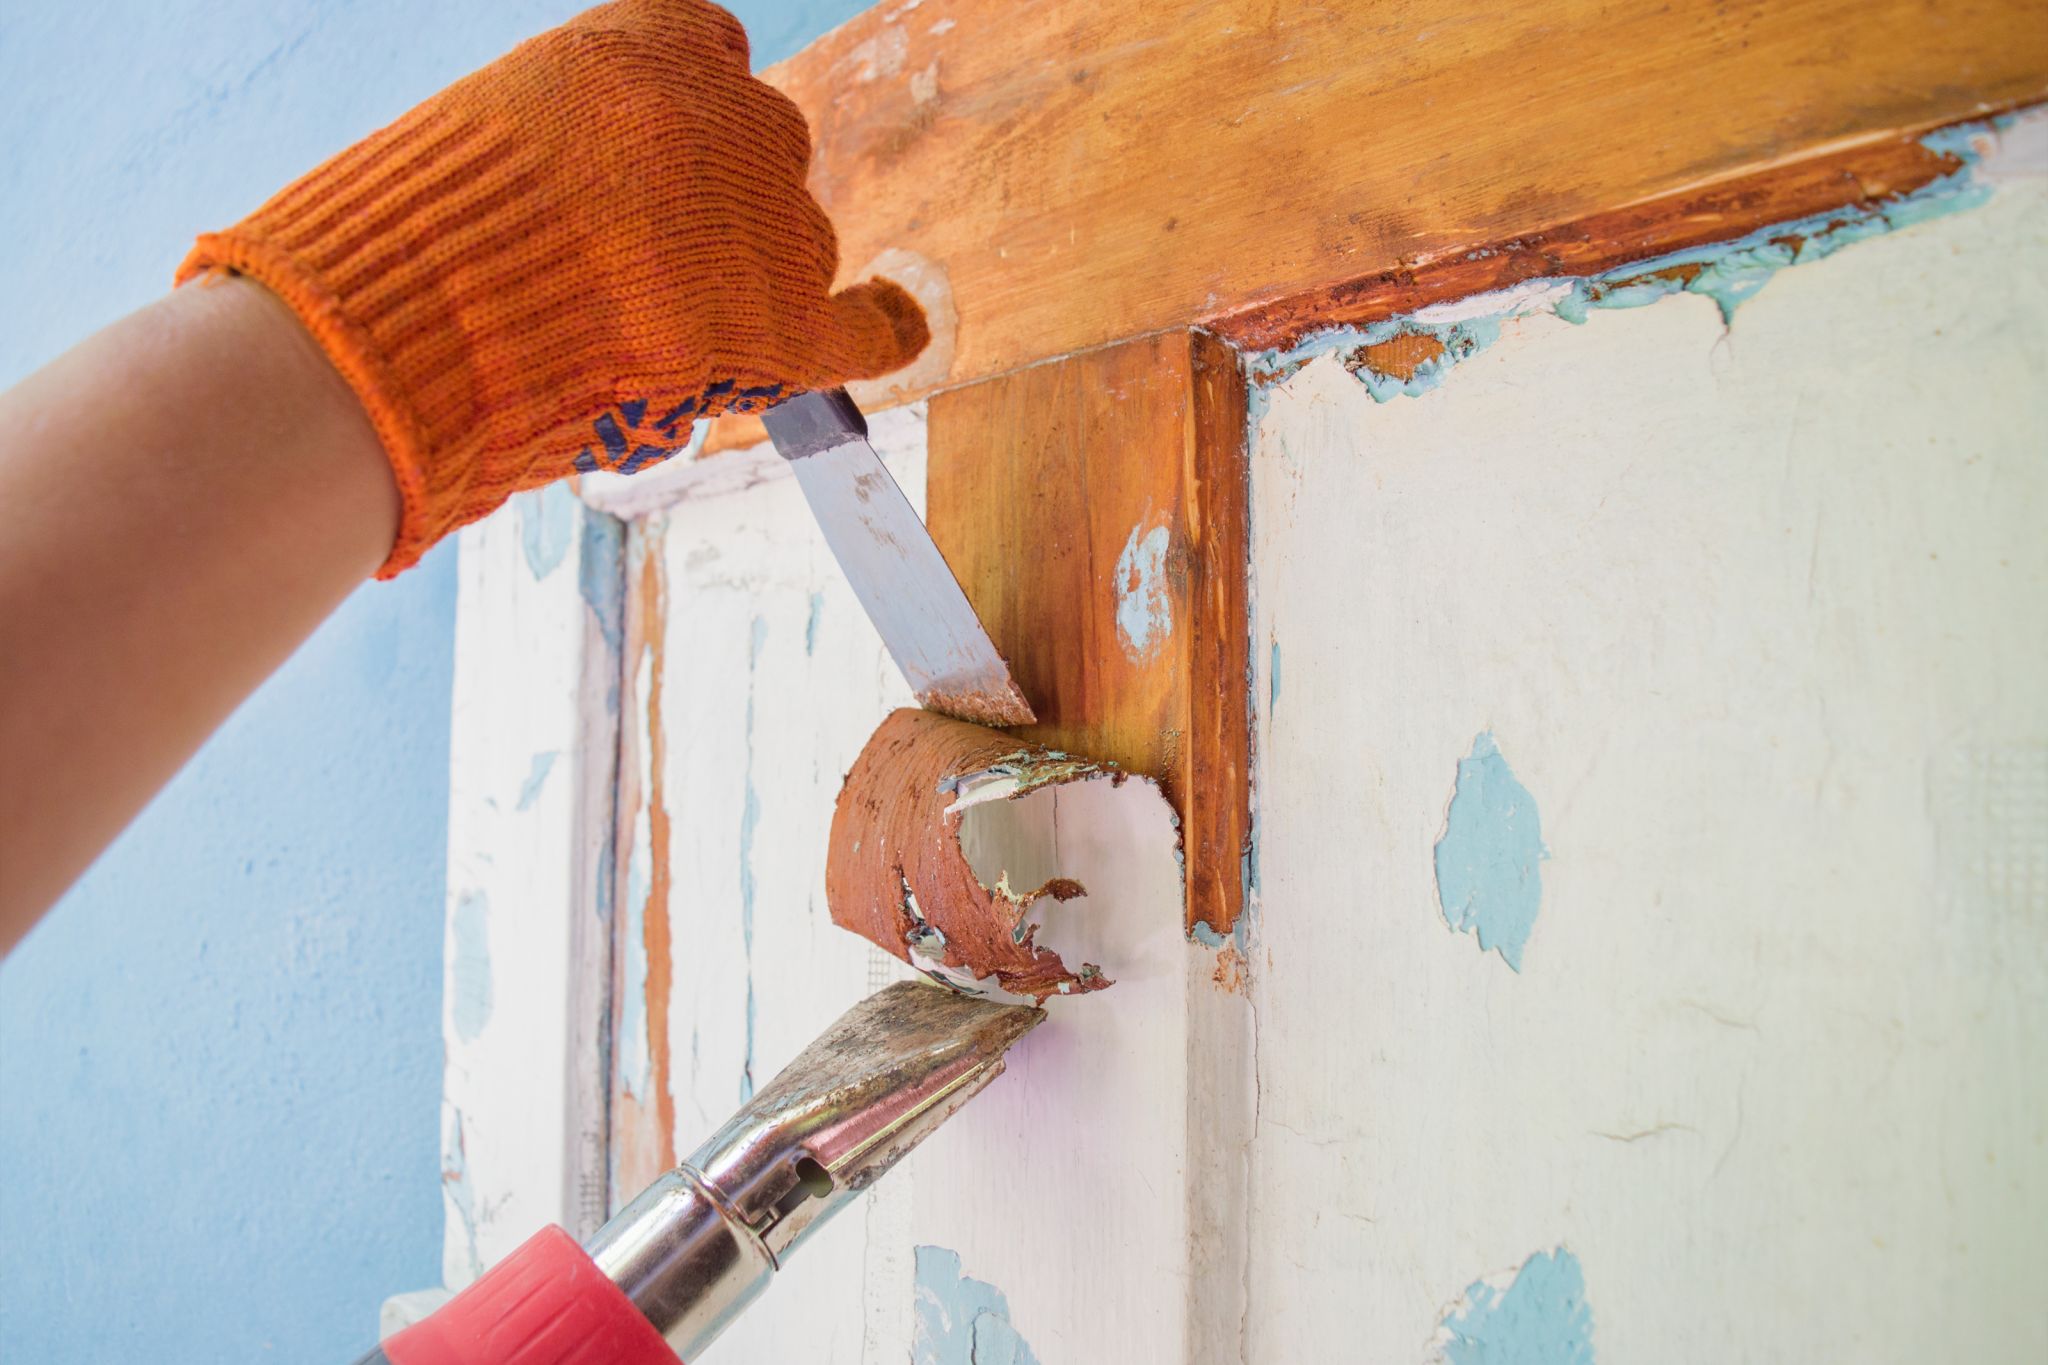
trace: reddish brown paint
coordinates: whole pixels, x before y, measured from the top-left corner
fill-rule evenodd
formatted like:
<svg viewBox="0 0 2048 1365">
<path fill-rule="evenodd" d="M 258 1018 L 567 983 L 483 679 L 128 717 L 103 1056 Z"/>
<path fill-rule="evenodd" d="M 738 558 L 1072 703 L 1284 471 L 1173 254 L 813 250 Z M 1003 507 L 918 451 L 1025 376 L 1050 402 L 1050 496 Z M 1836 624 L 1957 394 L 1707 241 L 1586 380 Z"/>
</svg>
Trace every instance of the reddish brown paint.
<svg viewBox="0 0 2048 1365">
<path fill-rule="evenodd" d="M 656 1128 L 665 1166 L 676 1159 L 676 1115 L 670 1071 L 669 1013 L 673 986 L 672 929 L 670 913 L 670 863 L 671 823 L 665 800 L 665 739 L 663 721 L 663 682 L 666 662 L 665 631 L 668 598 L 664 556 L 658 543 L 650 545 L 643 567 L 641 590 L 646 606 L 645 646 L 650 660 L 649 695 L 645 698 L 650 778 L 647 796 L 650 838 L 650 878 L 643 922 L 647 969 L 645 1009 L 652 1085 L 656 1104 Z"/>
<path fill-rule="evenodd" d="M 922 963 L 909 949 L 912 936 L 930 928 L 943 935 L 943 964 L 979 980 L 993 979 L 1006 990 L 1042 1000 L 1053 994 L 1089 992 L 1110 984 L 1091 963 L 1071 971 L 1054 951 L 1037 945 L 1028 916 L 1032 904 L 1045 895 L 1062 901 L 1083 894 L 1080 884 L 1060 877 L 1014 899 L 980 883 L 958 841 L 964 812 L 949 812 L 958 778 L 1000 767 L 1019 770 L 1028 790 L 1105 776 L 1122 782 L 1123 774 L 1049 753 L 1003 733 L 917 709 L 901 709 L 887 717 L 863 750 L 842 789 L 832 823 L 825 879 L 832 920 L 914 966 Z"/>
<path fill-rule="evenodd" d="M 1243 952 L 1233 944 L 1227 944 L 1217 952 L 1216 964 L 1212 973 L 1212 980 L 1215 985 L 1227 992 L 1243 995 L 1249 986 L 1249 963 Z"/>
</svg>

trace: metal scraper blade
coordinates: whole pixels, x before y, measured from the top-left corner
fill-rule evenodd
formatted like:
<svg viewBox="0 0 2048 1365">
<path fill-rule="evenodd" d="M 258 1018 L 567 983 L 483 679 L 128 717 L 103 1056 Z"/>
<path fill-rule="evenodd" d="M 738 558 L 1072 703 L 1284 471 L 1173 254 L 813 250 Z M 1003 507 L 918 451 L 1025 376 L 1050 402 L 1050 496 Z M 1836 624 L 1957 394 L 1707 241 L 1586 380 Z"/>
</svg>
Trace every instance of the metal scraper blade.
<svg viewBox="0 0 2048 1365">
<path fill-rule="evenodd" d="M 763 420 L 779 453 L 790 462 L 829 545 L 884 642 L 924 708 L 985 725 L 1007 726 L 1033 723 L 1035 716 L 926 528 L 869 443 L 863 415 L 842 389 L 800 395 L 765 412 Z"/>
</svg>

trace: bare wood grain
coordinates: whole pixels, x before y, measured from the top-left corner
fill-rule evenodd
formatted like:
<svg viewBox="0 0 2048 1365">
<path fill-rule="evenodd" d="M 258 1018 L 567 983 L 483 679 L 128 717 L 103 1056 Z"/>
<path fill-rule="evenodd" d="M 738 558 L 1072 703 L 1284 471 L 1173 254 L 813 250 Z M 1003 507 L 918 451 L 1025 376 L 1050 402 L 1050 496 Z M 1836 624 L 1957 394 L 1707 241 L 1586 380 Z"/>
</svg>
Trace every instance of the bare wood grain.
<svg viewBox="0 0 2048 1365">
<path fill-rule="evenodd" d="M 1036 742 L 1156 777 L 1182 817 L 1188 876 L 1187 919 L 1227 932 L 1239 912 L 1248 827 L 1245 386 L 1234 352 L 1210 336 L 1183 331 L 1146 337 L 948 391 L 933 399 L 929 418 L 928 521 L 938 542 L 1041 720 L 1016 732 Z M 1127 548 L 1161 527 L 1167 534 L 1160 588 L 1168 628 L 1138 643 L 1119 627 L 1118 602 L 1136 586 L 1119 563 Z"/>
<path fill-rule="evenodd" d="M 1861 137 L 1936 124 L 2048 94 L 2048 21 L 2033 0 L 1778 0 L 1773 4 L 1686 0 L 1656 6 L 1568 0 L 1480 7 L 1448 0 L 1292 5 L 1263 0 L 931 0 L 880 4 L 767 73 L 810 118 L 817 152 L 810 183 L 840 229 L 844 280 L 886 249 L 911 250 L 944 268 L 959 317 L 951 384 L 1083 348 L 1216 316 L 1556 227 Z"/>
</svg>

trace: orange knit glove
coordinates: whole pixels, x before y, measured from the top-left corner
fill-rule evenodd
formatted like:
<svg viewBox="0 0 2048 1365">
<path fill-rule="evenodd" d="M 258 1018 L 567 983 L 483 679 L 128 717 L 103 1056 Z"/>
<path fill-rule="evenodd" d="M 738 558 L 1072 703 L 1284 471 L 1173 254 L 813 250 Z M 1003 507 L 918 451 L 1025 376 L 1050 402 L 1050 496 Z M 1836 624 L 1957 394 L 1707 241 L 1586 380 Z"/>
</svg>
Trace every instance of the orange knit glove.
<svg viewBox="0 0 2048 1365">
<path fill-rule="evenodd" d="M 176 280 L 219 269 L 249 274 L 281 297 L 316 338 L 368 409 L 404 497 L 400 530 L 379 578 L 404 570 L 440 537 L 499 506 L 510 494 L 582 469 L 632 472 L 668 457 L 687 441 L 692 418 L 767 407 L 784 395 L 886 373 L 910 361 L 928 340 L 920 307 L 897 285 L 877 280 L 828 296 L 838 263 L 834 231 L 804 186 L 810 146 L 804 118 L 786 97 L 749 75 L 748 44 L 738 20 L 704 0 L 616 0 L 523 44 L 295 182 L 234 228 L 200 237 Z"/>
</svg>

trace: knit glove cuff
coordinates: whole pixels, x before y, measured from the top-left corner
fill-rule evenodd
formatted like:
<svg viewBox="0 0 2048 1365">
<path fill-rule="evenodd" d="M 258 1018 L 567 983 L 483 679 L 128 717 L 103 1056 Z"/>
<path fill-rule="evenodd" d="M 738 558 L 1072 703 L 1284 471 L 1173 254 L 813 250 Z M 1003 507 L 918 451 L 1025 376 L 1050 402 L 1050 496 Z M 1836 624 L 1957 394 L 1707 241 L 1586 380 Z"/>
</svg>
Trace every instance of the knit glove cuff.
<svg viewBox="0 0 2048 1365">
<path fill-rule="evenodd" d="M 286 301 L 360 397 L 387 452 L 404 500 L 400 532 L 379 577 L 401 572 L 444 535 L 500 505 L 510 494 L 582 469 L 637 472 L 686 445 L 693 418 L 761 409 L 789 394 L 886 373 L 910 361 L 928 340 L 922 310 L 897 285 L 876 280 L 830 295 L 838 254 L 830 223 L 804 188 L 809 133 L 793 104 L 748 73 L 745 35 L 731 15 L 701 0 L 617 0 L 530 41 L 304 176 L 232 229 L 199 237 L 176 280 L 224 269 L 254 277 Z"/>
</svg>

